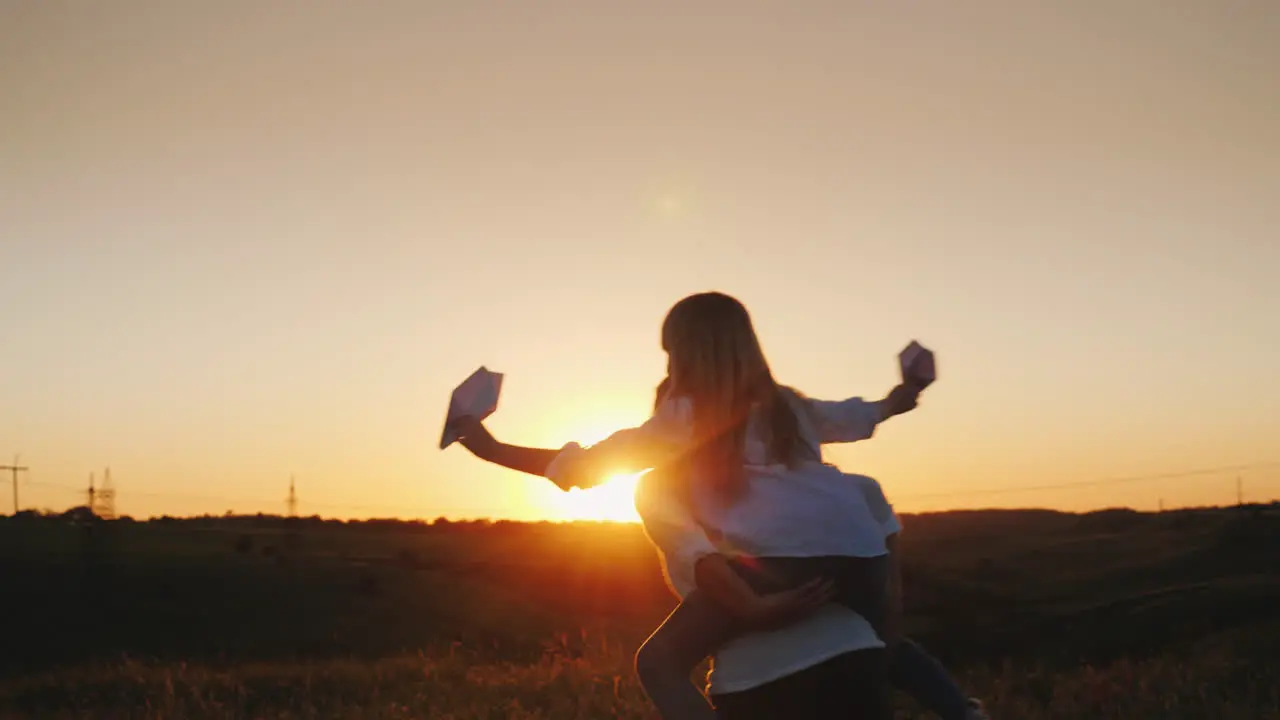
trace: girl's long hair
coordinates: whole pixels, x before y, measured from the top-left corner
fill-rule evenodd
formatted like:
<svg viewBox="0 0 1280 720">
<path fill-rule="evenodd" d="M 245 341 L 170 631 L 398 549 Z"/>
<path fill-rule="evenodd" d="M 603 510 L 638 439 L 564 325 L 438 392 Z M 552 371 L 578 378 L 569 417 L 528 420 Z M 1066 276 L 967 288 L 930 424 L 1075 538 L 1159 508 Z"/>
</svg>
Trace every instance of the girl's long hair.
<svg viewBox="0 0 1280 720">
<path fill-rule="evenodd" d="M 744 487 L 744 452 L 747 424 L 754 407 L 766 421 L 771 461 L 793 465 L 810 452 L 802 438 L 791 391 L 775 382 L 746 309 L 739 301 L 723 293 L 711 292 L 688 296 L 671 308 L 662 326 L 662 344 L 669 356 L 669 375 L 659 387 L 659 396 L 687 397 L 693 404 L 695 449 L 690 459 L 700 478 L 718 491 L 723 500 L 732 501 Z"/>
</svg>

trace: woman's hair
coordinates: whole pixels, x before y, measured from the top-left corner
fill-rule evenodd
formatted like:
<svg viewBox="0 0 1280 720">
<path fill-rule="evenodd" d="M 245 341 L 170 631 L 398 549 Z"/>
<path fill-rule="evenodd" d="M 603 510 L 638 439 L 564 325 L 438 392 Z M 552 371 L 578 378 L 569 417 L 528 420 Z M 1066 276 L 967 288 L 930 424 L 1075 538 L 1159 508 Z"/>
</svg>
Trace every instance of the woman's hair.
<svg viewBox="0 0 1280 720">
<path fill-rule="evenodd" d="M 719 292 L 709 292 L 687 296 L 671 308 L 662 326 L 662 346 L 669 356 L 669 375 L 659 387 L 659 394 L 686 397 L 693 403 L 695 449 L 691 460 L 705 482 L 709 482 L 726 499 L 733 500 L 743 487 L 744 448 L 747 425 L 753 407 L 760 409 L 767 423 L 771 460 L 793 465 L 809 450 L 801 437 L 795 407 L 787 396 L 795 392 L 776 384 L 765 358 L 746 308 L 737 300 Z"/>
</svg>

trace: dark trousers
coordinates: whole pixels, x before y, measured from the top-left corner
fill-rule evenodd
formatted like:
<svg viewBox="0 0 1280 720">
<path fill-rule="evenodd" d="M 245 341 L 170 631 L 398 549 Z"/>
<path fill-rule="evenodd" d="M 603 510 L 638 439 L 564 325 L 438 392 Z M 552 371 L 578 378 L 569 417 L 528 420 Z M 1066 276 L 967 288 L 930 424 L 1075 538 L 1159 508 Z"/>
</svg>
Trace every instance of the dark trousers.
<svg viewBox="0 0 1280 720">
<path fill-rule="evenodd" d="M 869 558 L 845 556 L 747 558 L 737 557 L 729 559 L 730 565 L 757 594 L 770 594 L 795 588 L 813 579 L 822 578 L 832 582 L 835 588 L 834 602 L 847 606 L 868 620 L 878 633 L 882 632 L 886 608 L 888 583 L 891 568 L 889 555 Z"/>
<path fill-rule="evenodd" d="M 708 720 L 714 716 L 703 694 L 689 681 L 692 670 L 716 649 L 746 630 L 705 594 L 695 590 L 676 608 L 636 653 L 636 668 L 641 684 L 665 720 Z M 837 601 L 855 610 L 878 629 L 884 614 L 889 565 L 887 557 L 867 559 L 846 557 L 734 559 L 731 564 L 756 592 L 767 593 L 792 588 L 816 576 L 831 579 L 837 587 Z M 967 698 L 940 663 L 915 643 L 904 639 L 888 659 L 890 682 L 945 720 L 963 720 L 967 712 Z"/>
<path fill-rule="evenodd" d="M 867 649 L 848 653 L 761 686 L 734 693 L 716 694 L 713 698 L 715 717 L 724 720 L 890 720 L 892 714 L 888 696 L 887 673 L 885 650 Z"/>
</svg>

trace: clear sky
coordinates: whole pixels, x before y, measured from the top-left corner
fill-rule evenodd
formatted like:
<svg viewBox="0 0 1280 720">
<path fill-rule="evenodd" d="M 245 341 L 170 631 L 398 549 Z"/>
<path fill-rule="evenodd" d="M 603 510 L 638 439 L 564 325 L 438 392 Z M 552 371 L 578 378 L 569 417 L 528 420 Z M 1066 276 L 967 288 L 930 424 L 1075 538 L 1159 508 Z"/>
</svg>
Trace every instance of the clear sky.
<svg viewBox="0 0 1280 720">
<path fill-rule="evenodd" d="M 579 498 L 436 445 L 450 389 L 480 364 L 507 374 L 501 408 L 489 424 L 502 439 L 538 445 L 593 439 L 644 418 L 665 365 L 657 335 L 663 312 L 684 293 L 720 288 L 748 303 L 778 378 L 818 397 L 880 394 L 896 380 L 895 353 L 913 337 L 936 349 L 941 377 L 914 415 L 892 420 L 873 441 L 832 451 L 841 466 L 878 476 L 901 511 L 980 506 L 1171 506 L 1234 501 L 1235 473 L 995 495 L 969 493 L 1280 460 L 1280 3 L 1256 1 L 914 2 L 348 2 L 0 0 L 0 460 L 17 451 L 33 469 L 21 485 L 24 506 L 66 508 L 92 472 L 111 466 L 122 513 L 282 512 L 290 474 L 297 477 L 302 512 L 342 516 L 622 517 L 629 512 L 625 483 Z M 1280 498 L 1280 466 L 1243 472 L 1248 499 Z"/>
</svg>

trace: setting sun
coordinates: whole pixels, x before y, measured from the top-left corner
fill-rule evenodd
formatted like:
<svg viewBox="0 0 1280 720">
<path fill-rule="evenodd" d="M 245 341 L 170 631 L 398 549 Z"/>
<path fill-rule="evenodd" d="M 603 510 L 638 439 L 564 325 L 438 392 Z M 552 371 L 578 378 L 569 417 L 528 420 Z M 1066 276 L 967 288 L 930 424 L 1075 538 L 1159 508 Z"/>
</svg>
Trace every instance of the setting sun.
<svg viewBox="0 0 1280 720">
<path fill-rule="evenodd" d="M 567 520 L 584 520 L 626 522 L 638 522 L 639 518 L 634 505 L 634 494 L 639 474 L 614 475 L 601 486 L 585 490 L 572 490 L 562 496 L 562 517 Z"/>
</svg>

